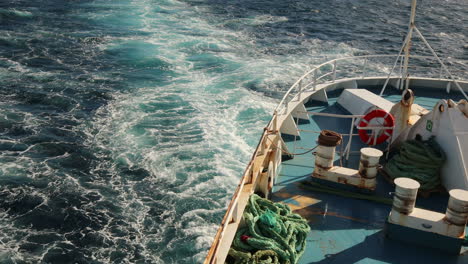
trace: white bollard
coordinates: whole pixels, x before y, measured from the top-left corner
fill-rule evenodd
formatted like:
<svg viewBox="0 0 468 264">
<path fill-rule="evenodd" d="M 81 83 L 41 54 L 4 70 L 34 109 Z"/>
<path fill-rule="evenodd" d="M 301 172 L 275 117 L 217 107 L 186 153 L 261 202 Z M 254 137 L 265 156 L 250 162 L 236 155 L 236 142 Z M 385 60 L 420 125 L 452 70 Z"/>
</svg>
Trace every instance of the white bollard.
<svg viewBox="0 0 468 264">
<path fill-rule="evenodd" d="M 328 170 L 333 167 L 335 156 L 335 149 L 337 145 L 341 144 L 342 138 L 341 134 L 333 131 L 327 130 L 322 130 L 319 136 L 317 141 L 318 145 L 316 153 L 315 164 L 315 170 L 320 169 L 324 170 Z"/>
<path fill-rule="evenodd" d="M 401 177 L 394 180 L 395 186 L 396 184 L 395 192 L 392 209 L 402 214 L 408 215 L 413 211 L 415 204 L 418 190 L 420 186 L 419 182 L 415 180 L 408 178 Z"/>
<path fill-rule="evenodd" d="M 458 237 L 464 234 L 468 218 L 468 191 L 463 190 L 459 189 L 453 189 L 449 192 L 450 196 L 447 208 L 445 217 L 446 221 L 450 223 L 450 233 L 452 233 L 447 235 Z"/>
<path fill-rule="evenodd" d="M 318 145 L 316 153 L 315 162 L 315 164 L 316 168 L 329 169 L 334 166 L 333 165 L 335 156 L 335 146 L 328 146 Z"/>
<path fill-rule="evenodd" d="M 377 149 L 373 148 L 363 148 L 360 150 L 361 154 L 359 168 L 359 172 L 362 177 L 368 179 L 372 179 L 376 178 L 377 173 L 379 164 L 380 157 L 383 155 L 383 152 Z"/>
</svg>

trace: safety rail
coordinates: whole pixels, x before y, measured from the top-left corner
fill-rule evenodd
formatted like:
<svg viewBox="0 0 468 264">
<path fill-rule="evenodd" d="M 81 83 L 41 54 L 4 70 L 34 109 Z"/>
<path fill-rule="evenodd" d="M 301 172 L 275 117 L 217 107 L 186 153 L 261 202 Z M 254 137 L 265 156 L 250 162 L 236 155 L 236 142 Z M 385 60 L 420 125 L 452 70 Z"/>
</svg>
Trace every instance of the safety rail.
<svg viewBox="0 0 468 264">
<path fill-rule="evenodd" d="M 245 171 L 241 181 L 236 190 L 218 231 L 215 237 L 215 241 L 208 253 L 205 263 L 210 264 L 224 263 L 228 250 L 225 246 L 230 246 L 234 232 L 229 224 L 240 225 L 240 215 L 246 205 L 239 202 L 254 190 L 247 187 L 249 185 L 256 185 L 256 178 L 260 176 L 266 164 L 270 164 L 272 159 L 276 161 L 271 155 L 275 150 L 279 155 L 283 151 L 279 131 L 281 123 L 285 119 L 278 119 L 279 115 L 289 115 L 292 109 L 288 109 L 288 105 L 294 97 L 299 101 L 303 100 L 302 95 L 305 92 L 317 91 L 317 86 L 324 84 L 332 84 L 339 80 L 352 80 L 376 77 L 381 78 L 383 73 L 387 77 L 380 93 L 381 97 L 391 78 L 398 78 L 397 89 L 402 89 L 404 85 L 409 88 L 409 76 L 428 77 L 447 82 L 447 92 L 449 92 L 452 82 L 468 101 L 468 96 L 457 81 L 457 76 L 452 74 L 455 64 L 462 67 L 461 74 L 466 77 L 468 70 L 467 63 L 458 61 L 441 60 L 415 25 L 416 0 L 413 0 L 411 6 L 411 14 L 409 29 L 397 56 L 391 55 L 371 55 L 348 57 L 334 59 L 319 65 L 308 71 L 295 82 L 286 92 L 274 112 L 273 117 L 263 133 L 251 160 Z M 413 31 L 418 35 L 432 56 L 410 56 L 409 52 L 411 45 Z M 308 115 L 324 115 L 337 118 L 351 118 L 351 124 L 348 143 L 345 150 L 347 160 L 349 157 L 355 122 L 358 118 L 362 118 L 362 115 L 341 115 L 322 113 L 307 112 Z M 394 129 L 394 127 L 374 126 L 361 127 L 357 125 L 357 129 Z M 393 58 L 393 63 L 372 63 L 372 60 L 384 60 Z M 221 243 L 224 247 L 220 258 L 218 255 Z M 270 135 L 278 141 L 276 143 L 271 140 Z M 446 66 L 450 62 L 452 72 Z M 413 66 L 407 66 L 410 59 Z M 374 133 L 374 142 L 378 134 Z M 344 152 L 340 152 L 341 159 Z M 438 67 L 433 67 L 434 63 Z"/>
<path fill-rule="evenodd" d="M 288 112 L 288 104 L 295 96 L 300 99 L 303 92 L 316 90 L 317 85 L 328 83 L 335 83 L 338 79 L 353 78 L 365 78 L 381 76 L 387 76 L 387 81 L 382 89 L 384 90 L 389 78 L 399 78 L 403 79 L 403 55 L 363 55 L 365 56 L 344 57 L 331 60 L 317 66 L 307 72 L 303 75 L 289 88 L 276 108 L 274 113 L 279 114 Z M 408 70 L 419 77 L 424 77 L 449 80 L 453 82 L 468 101 L 468 97 L 459 84 L 456 77 L 449 71 L 446 64 L 450 64 L 452 71 L 463 76 L 468 72 L 468 63 L 461 60 L 447 60 L 444 62 L 437 57 L 429 56 L 413 56 L 409 57 L 414 61 L 412 65 L 408 66 Z M 395 62 L 393 67 L 388 66 L 392 61 Z M 438 67 L 430 66 L 438 63 Z M 386 59 L 391 61 L 381 63 Z M 397 84 L 402 86 L 402 81 Z M 399 65 L 397 70 L 398 61 L 400 61 Z M 371 62 L 376 59 L 376 63 Z M 428 69 L 434 69 L 429 72 Z"/>
<path fill-rule="evenodd" d="M 214 242 L 208 253 L 204 263 L 207 264 L 213 264 L 224 263 L 224 259 L 220 258 L 217 256 L 220 252 L 221 244 L 226 243 L 226 233 L 230 224 L 240 224 L 242 213 L 246 204 L 246 200 L 241 203 L 241 199 L 244 199 L 250 195 L 255 190 L 258 180 L 262 173 L 265 165 L 269 163 L 271 159 L 270 152 L 275 151 L 281 152 L 282 150 L 278 143 L 275 144 L 274 140 L 268 139 L 269 135 L 275 137 L 277 142 L 279 142 L 279 134 L 276 133 L 276 115 L 274 115 L 267 126 L 272 128 L 272 130 L 265 130 L 261 135 L 259 143 L 256 148 L 248 165 L 244 172 L 240 182 L 235 191 L 215 237 Z M 227 255 L 227 252 L 222 252 L 226 255 Z M 279 162 L 276 159 L 275 162 Z M 247 186 L 251 188 L 250 190 Z"/>
<path fill-rule="evenodd" d="M 333 118 L 351 119 L 350 129 L 348 134 L 343 133 L 340 135 L 349 137 L 344 150 L 338 152 L 340 156 L 340 162 L 343 158 L 343 153 L 347 161 L 351 152 L 351 147 L 353 136 L 357 136 L 359 134 L 354 134 L 354 128 L 356 120 L 364 117 L 364 115 L 348 115 L 327 113 L 306 111 L 307 115 L 324 116 Z M 356 129 L 360 130 L 364 129 L 365 130 L 389 130 L 387 129 L 393 130 L 395 126 L 389 127 L 372 125 L 367 127 L 356 126 Z M 321 131 L 298 129 L 301 131 L 307 133 L 320 133 Z M 295 153 L 298 148 L 296 146 L 297 136 L 294 137 L 293 152 Z M 375 142 L 378 135 L 378 133 L 373 134 L 374 139 L 370 142 Z M 387 149 L 387 157 L 388 155 L 389 151 L 390 144 L 388 144 Z M 312 150 L 313 148 L 307 149 L 309 148 L 302 148 L 300 149 L 308 150 Z M 392 141 L 392 137 L 393 133 L 389 137 L 390 142 Z"/>
<path fill-rule="evenodd" d="M 389 77 L 393 77 L 402 78 L 402 62 L 398 72 L 393 71 L 395 67 L 389 71 L 382 63 L 373 64 L 371 60 L 382 59 L 402 59 L 404 56 L 384 55 L 367 55 L 363 56 L 347 57 L 334 59 L 319 65 L 308 71 L 295 82 L 288 90 L 276 108 L 272 118 L 263 133 L 250 161 L 236 190 L 225 214 L 219 229 L 215 237 L 215 241 L 210 250 L 205 261 L 206 264 L 223 263 L 223 259 L 217 256 L 220 251 L 220 245 L 227 243 L 226 238 L 228 226 L 232 224 L 239 224 L 245 203 L 240 201 L 244 198 L 244 196 L 254 191 L 248 188 L 256 188 L 256 180 L 260 175 L 264 167 L 262 164 L 267 164 L 272 157 L 268 154 L 273 150 L 287 153 L 282 149 L 279 137 L 278 114 L 288 114 L 288 104 L 295 96 L 299 101 L 303 92 L 316 90 L 318 85 L 329 83 L 334 83 L 338 80 L 347 78 L 354 79 L 358 78 L 379 77 L 390 72 Z M 358 135 L 353 133 L 355 121 L 364 116 L 360 115 L 340 115 L 325 113 L 316 113 L 307 111 L 308 115 L 327 115 L 338 118 L 351 118 L 351 125 L 349 134 L 341 134 L 349 137 L 345 150 L 340 151 L 340 159 L 345 155 L 347 160 L 351 151 L 352 137 Z M 430 72 L 433 76 L 438 75 L 437 79 L 446 80 L 444 74 L 448 68 L 444 65 L 440 69 Z M 458 65 L 465 69 L 460 72 L 465 74 L 468 70 L 468 64 L 460 61 L 452 61 L 450 66 Z M 409 67 L 413 72 L 417 72 L 422 69 L 421 73 L 428 73 L 426 65 Z M 437 61 L 434 58 L 427 56 L 410 56 L 414 60 Z M 362 128 L 358 126 L 357 129 L 364 129 L 368 130 L 381 129 L 393 129 L 393 127 L 366 127 Z M 271 143 L 268 136 L 274 136 L 278 141 L 277 145 Z M 453 75 L 447 74 L 454 83 L 461 89 Z M 317 134 L 320 131 L 309 131 Z M 375 73 L 369 77 L 367 73 Z M 258 163 L 258 159 L 262 160 Z"/>
</svg>

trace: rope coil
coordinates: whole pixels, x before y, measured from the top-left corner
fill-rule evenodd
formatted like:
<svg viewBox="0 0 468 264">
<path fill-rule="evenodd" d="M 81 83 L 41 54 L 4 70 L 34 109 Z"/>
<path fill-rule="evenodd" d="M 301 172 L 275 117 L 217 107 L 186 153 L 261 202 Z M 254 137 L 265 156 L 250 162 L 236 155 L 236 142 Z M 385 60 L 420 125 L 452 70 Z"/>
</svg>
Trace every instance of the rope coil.
<svg viewBox="0 0 468 264">
<path fill-rule="evenodd" d="M 255 194 L 251 194 L 243 215 L 245 222 L 245 227 L 239 228 L 233 241 L 226 263 L 241 264 L 282 263 L 296 264 L 305 250 L 306 242 L 306 238 L 310 228 L 306 220 L 296 213 L 292 213 L 290 208 L 287 205 L 279 203 L 274 203 Z"/>
<path fill-rule="evenodd" d="M 319 135 L 318 140 L 319 145 L 325 146 L 334 147 L 342 143 L 342 136 L 341 134 L 331 130 L 322 130 Z"/>
<path fill-rule="evenodd" d="M 430 191 L 436 189 L 441 185 L 440 174 L 440 170 L 446 159 L 446 155 L 436 141 L 434 137 L 430 137 L 427 141 L 409 140 L 402 144 L 398 154 L 391 158 L 389 162 L 385 165 L 384 170 L 391 178 L 393 180 L 399 177 L 405 177 L 413 179 L 417 181 L 421 184 L 420 190 L 425 191 Z"/>
</svg>

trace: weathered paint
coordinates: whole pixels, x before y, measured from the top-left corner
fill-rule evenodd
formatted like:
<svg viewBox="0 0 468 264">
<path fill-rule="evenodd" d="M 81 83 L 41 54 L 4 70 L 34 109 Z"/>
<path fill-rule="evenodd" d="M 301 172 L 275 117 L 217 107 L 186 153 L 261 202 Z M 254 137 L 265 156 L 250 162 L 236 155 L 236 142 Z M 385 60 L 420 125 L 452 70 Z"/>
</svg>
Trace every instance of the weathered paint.
<svg viewBox="0 0 468 264">
<path fill-rule="evenodd" d="M 328 169 L 332 167 L 333 165 L 335 154 L 335 147 L 329 146 L 325 146 L 319 145 L 316 150 L 315 165 L 316 167 L 320 167 L 324 169 Z"/>
<path fill-rule="evenodd" d="M 366 179 L 374 179 L 377 175 L 377 171 L 379 167 L 379 162 L 380 158 L 383 154 L 383 152 L 377 149 L 371 148 L 363 148 L 360 150 L 361 154 L 359 165 L 359 172 L 360 176 Z"/>
<path fill-rule="evenodd" d="M 410 263 L 426 262 L 431 263 L 465 263 L 468 258 L 468 253 L 462 258 L 448 259 L 444 256 L 430 252 L 426 252 L 426 248 L 396 244 L 384 239 L 382 229 L 389 210 L 388 206 L 338 197 L 324 194 L 314 193 L 312 197 L 321 201 L 311 206 L 321 209 L 324 213 L 310 217 L 317 218 L 308 237 L 309 249 L 304 255 L 300 263 L 399 263 L 403 262 L 402 256 Z M 269 161 L 263 151 L 258 155 L 258 147 L 245 172 L 238 189 L 236 191 L 221 226 L 216 235 L 212 246 L 204 263 L 224 263 L 224 259 L 238 225 L 237 221 L 231 222 L 232 210 L 237 210 L 238 215 L 243 212 L 242 199 L 237 200 L 238 205 L 233 204 L 238 197 L 246 198 L 253 190 L 252 185 L 256 184 L 261 170 L 266 166 Z M 314 168 L 314 159 L 309 155 L 296 157 L 281 164 L 281 174 L 273 188 L 275 192 L 287 187 L 291 184 L 308 177 Z M 344 88 L 350 88 L 348 82 L 361 87 L 375 86 L 380 88 L 386 78 L 379 77 L 356 79 L 344 79 L 332 84 L 317 85 L 317 91 L 305 91 L 302 98 L 307 101 L 308 97 L 326 87 L 328 92 L 337 93 Z M 421 78 L 412 78 L 412 84 L 419 87 L 430 88 L 434 90 L 417 90 L 417 102 L 429 110 L 434 104 L 434 96 L 440 96 L 440 84 L 447 81 Z M 345 133 L 350 124 L 342 121 L 317 116 L 312 118 L 309 124 L 301 123 L 299 128 L 319 131 L 324 128 L 330 128 L 341 133 Z M 332 98 L 329 102 L 332 106 L 325 108 L 323 104 L 316 106 L 308 106 L 308 111 L 339 113 L 343 113 L 342 109 L 333 104 L 337 98 Z M 442 211 L 446 208 L 440 208 L 440 204 L 446 203 L 446 198 L 442 196 L 433 198 L 426 202 L 419 200 L 424 206 Z M 304 133 L 299 144 L 301 148 L 315 146 L 316 135 L 308 135 Z M 287 112 L 273 117 L 272 124 L 274 132 L 290 114 Z M 284 142 L 280 140 L 277 144 L 284 150 L 295 151 L 292 142 Z M 378 193 L 383 196 L 388 196 L 390 191 L 389 185 L 379 184 Z M 396 103 L 400 98 L 399 94 L 393 94 L 385 96 L 389 100 Z M 459 96 L 455 92 L 444 96 L 458 100 Z M 355 139 L 351 147 L 355 149 L 363 146 Z M 268 144 L 264 144 L 262 136 L 262 144 L 258 145 L 269 153 Z M 358 160 L 351 156 L 349 164 L 357 164 Z M 468 83 L 460 82 L 461 86 L 468 91 Z M 354 216 L 368 220 L 368 222 L 359 221 Z M 302 103 L 299 99 L 291 102 Z M 391 79 L 389 83 L 394 83 L 396 79 Z M 328 212 L 335 212 L 331 216 Z M 346 217 L 333 217 L 338 215 Z"/>
<path fill-rule="evenodd" d="M 377 173 L 377 168 L 379 159 L 383 154 L 380 150 L 369 148 L 363 148 L 361 151 L 361 156 L 359 170 L 338 166 L 332 166 L 335 158 L 335 147 L 333 147 L 318 145 L 316 154 L 315 155 L 315 168 L 311 176 L 318 178 L 347 185 L 355 186 L 359 188 L 374 190 L 376 184 L 375 177 Z"/>
<path fill-rule="evenodd" d="M 427 247 L 409 244 L 387 238 L 384 231 L 386 221 L 392 207 L 372 202 L 346 198 L 318 192 L 306 191 L 298 187 L 297 182 L 309 178 L 315 167 L 313 154 L 302 155 L 290 160 L 282 162 L 279 176 L 273 189 L 272 200 L 286 203 L 292 207 L 294 211 L 302 215 L 308 219 L 311 227 L 311 231 L 307 239 L 307 250 L 301 259 L 300 263 L 445 263 L 468 263 L 468 253 L 457 257 L 449 256 L 436 250 L 428 250 Z M 342 133 L 347 133 L 349 128 L 349 121 L 337 120 L 317 116 L 313 116 L 310 123 L 299 124 L 299 129 L 319 131 L 323 129 L 329 129 Z M 440 195 L 427 199 L 418 197 L 417 206 L 440 212 L 444 212 L 447 206 L 448 196 Z M 316 105 L 308 105 L 308 111 L 347 114 L 335 104 L 337 98 L 330 98 L 330 106 Z M 378 176 L 376 194 L 389 198 L 394 191 L 394 187 Z M 315 146 L 318 134 L 308 133 L 302 133 L 300 141 L 296 142 L 297 147 L 310 148 Z M 416 102 L 427 108 L 431 109 L 438 100 L 425 95 L 423 91 L 416 89 Z M 344 166 L 357 168 L 359 162 L 359 156 L 352 155 L 349 162 Z M 386 97 L 389 101 L 398 102 L 402 97 L 396 93 Z M 352 149 L 358 149 L 364 145 L 358 140 L 353 140 Z M 289 148 L 293 151 L 294 142 L 286 142 Z M 336 166 L 339 160 L 335 159 Z"/>
<path fill-rule="evenodd" d="M 437 141 L 447 157 L 444 165 L 441 170 L 441 178 L 442 184 L 447 190 L 458 189 L 458 188 L 468 190 L 468 165 L 466 161 L 468 160 L 468 148 L 466 147 L 468 143 L 468 118 L 462 114 L 460 110 L 456 107 L 450 107 L 447 101 L 444 99 L 427 108 L 432 110 L 432 112 L 420 118 L 418 122 L 414 125 L 408 133 L 407 138 L 412 139 L 419 137 L 425 140 L 434 135 Z M 415 91 L 417 99 L 418 97 L 417 91 Z"/>
<path fill-rule="evenodd" d="M 448 234 L 452 236 L 464 236 L 465 234 L 464 230 L 467 223 L 468 217 L 468 191 L 463 190 L 459 189 L 454 189 L 449 192 L 450 196 L 445 216 L 446 223 L 447 221 L 450 226 L 451 230 L 447 230 Z"/>
<path fill-rule="evenodd" d="M 393 202 L 392 210 L 396 213 L 400 213 L 406 215 L 411 214 L 415 206 L 418 189 L 420 188 L 420 184 L 415 180 L 407 178 L 398 178 L 394 180 L 395 186 L 395 192 Z"/>
</svg>

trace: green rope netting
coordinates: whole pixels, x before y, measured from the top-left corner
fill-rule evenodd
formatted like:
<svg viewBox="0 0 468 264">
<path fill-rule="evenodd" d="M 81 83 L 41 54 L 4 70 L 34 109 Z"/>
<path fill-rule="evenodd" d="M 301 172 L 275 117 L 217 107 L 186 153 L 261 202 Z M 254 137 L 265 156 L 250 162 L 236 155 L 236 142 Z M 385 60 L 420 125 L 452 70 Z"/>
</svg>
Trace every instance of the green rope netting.
<svg viewBox="0 0 468 264">
<path fill-rule="evenodd" d="M 233 243 L 229 252 L 227 263 L 242 264 L 257 264 L 276 263 L 295 264 L 303 253 L 306 245 L 306 238 L 310 228 L 306 220 L 296 213 L 292 213 L 290 208 L 287 205 L 279 203 L 274 203 L 255 194 L 250 196 L 250 198 L 243 215 L 245 226 L 239 228 L 235 236 Z"/>
<path fill-rule="evenodd" d="M 432 136 L 427 141 L 409 140 L 402 144 L 398 154 L 395 155 L 384 167 L 385 172 L 393 179 L 401 177 L 407 177 L 418 181 L 421 185 L 420 190 L 427 191 L 433 190 L 441 185 L 440 176 L 440 170 L 446 159 L 445 154 Z"/>
</svg>

